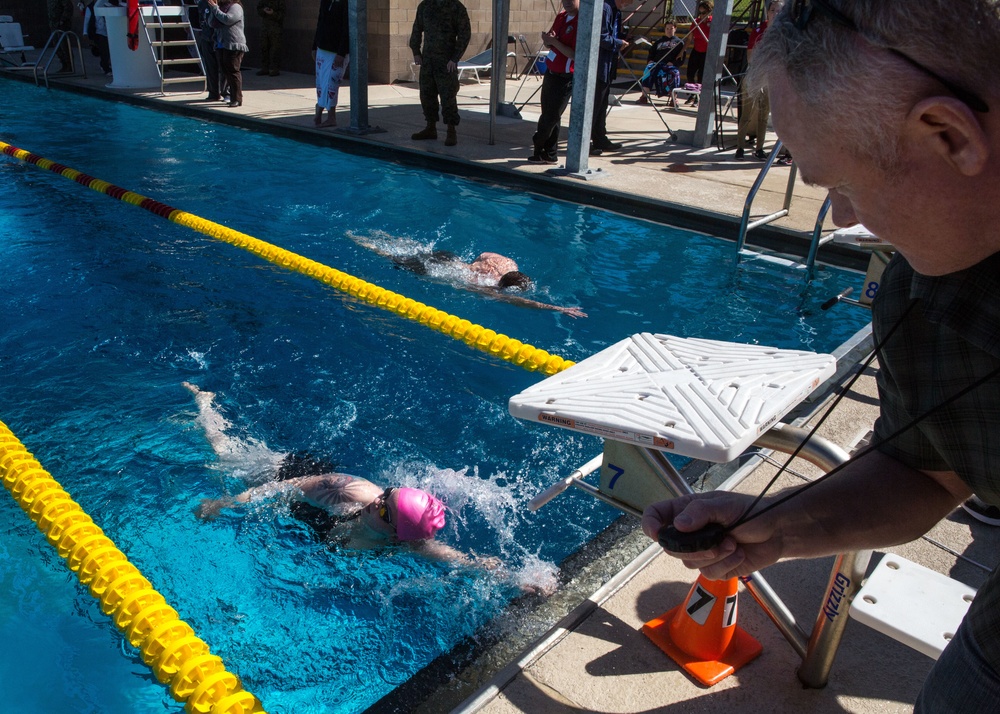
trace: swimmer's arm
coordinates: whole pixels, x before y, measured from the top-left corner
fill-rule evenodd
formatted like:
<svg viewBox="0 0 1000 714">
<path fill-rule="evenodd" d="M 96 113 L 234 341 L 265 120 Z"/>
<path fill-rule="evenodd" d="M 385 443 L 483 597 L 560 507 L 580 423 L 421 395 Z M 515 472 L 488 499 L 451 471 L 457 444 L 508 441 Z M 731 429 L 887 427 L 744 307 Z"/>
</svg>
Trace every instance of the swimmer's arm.
<svg viewBox="0 0 1000 714">
<path fill-rule="evenodd" d="M 358 235 L 348 230 L 345 235 L 358 245 L 375 253 L 383 257 L 390 258 L 397 257 L 392 253 L 377 246 L 377 245 L 366 238 Z"/>
<path fill-rule="evenodd" d="M 469 285 L 468 289 L 508 303 L 524 307 L 557 311 L 575 318 L 584 317 L 588 315 L 578 307 L 565 307 L 553 305 L 534 300 L 517 295 L 509 294 L 492 287 Z"/>
<path fill-rule="evenodd" d="M 233 508 L 253 502 L 255 503 L 275 498 L 281 496 L 286 496 L 293 500 L 301 500 L 302 492 L 298 483 L 304 479 L 297 478 L 279 482 L 271 482 L 244 491 L 234 496 L 217 499 L 204 499 L 194 512 L 198 518 L 209 520 L 216 518 L 224 508 Z M 295 498 L 296 493 L 300 498 Z"/>
<path fill-rule="evenodd" d="M 419 541 L 414 541 L 409 544 L 415 551 L 428 558 L 445 562 L 451 562 L 462 565 L 480 568 L 484 570 L 492 571 L 502 568 L 502 562 L 496 557 L 481 557 L 465 553 L 443 543 L 432 539 Z"/>
<path fill-rule="evenodd" d="M 330 508 L 338 504 L 360 502 L 355 491 L 362 489 L 368 482 L 364 479 L 344 474 L 324 474 L 271 482 L 246 490 L 235 496 L 218 499 L 205 499 L 194 512 L 201 519 L 213 519 L 225 508 L 233 508 L 250 503 L 257 503 L 279 498 L 292 502 L 305 501 L 317 506 Z"/>
</svg>

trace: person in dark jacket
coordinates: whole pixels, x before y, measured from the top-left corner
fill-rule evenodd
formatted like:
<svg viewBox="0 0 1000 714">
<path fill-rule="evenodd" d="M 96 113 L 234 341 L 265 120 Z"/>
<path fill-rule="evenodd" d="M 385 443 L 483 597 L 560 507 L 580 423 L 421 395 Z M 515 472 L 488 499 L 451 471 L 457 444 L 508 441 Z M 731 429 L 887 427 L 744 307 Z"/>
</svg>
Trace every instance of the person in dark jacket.
<svg viewBox="0 0 1000 714">
<path fill-rule="evenodd" d="M 73 4 L 71 0 L 47 0 L 47 15 L 50 32 L 61 31 L 68 31 L 72 30 Z M 57 73 L 63 73 L 72 71 L 72 62 L 68 42 L 58 45 L 57 52 L 61 65 Z"/>
<path fill-rule="evenodd" d="M 453 146 L 457 144 L 456 128 L 460 121 L 457 104 L 458 80 L 457 65 L 466 50 L 471 39 L 471 25 L 467 11 L 459 0 L 422 0 L 417 9 L 409 41 L 414 63 L 420 67 L 419 81 L 421 106 L 427 123 L 425 129 L 412 135 L 413 140 L 437 139 L 436 124 L 438 120 L 439 95 L 441 115 L 448 128 L 445 146 Z"/>
<path fill-rule="evenodd" d="M 348 0 L 321 0 L 320 9 L 313 45 L 313 56 L 316 68 L 316 84 L 317 100 L 314 121 L 315 126 L 319 128 L 333 127 L 337 125 L 335 112 L 339 96 L 339 88 L 349 65 L 350 39 L 349 31 Z M 328 113 L 327 120 L 323 120 L 324 108 Z"/>
<path fill-rule="evenodd" d="M 622 38 L 623 33 L 621 8 L 629 4 L 629 0 L 604 0 L 603 6 L 597 70 L 597 74 L 591 136 L 591 155 L 599 155 L 605 151 L 615 151 L 621 149 L 622 145 L 611 141 L 607 135 L 606 121 L 608 109 L 611 84 L 617 76 L 618 57 L 630 44 Z"/>
<path fill-rule="evenodd" d="M 260 76 L 268 75 L 277 77 L 280 73 L 280 65 L 285 7 L 285 0 L 259 0 L 257 7 L 257 13 L 262 18 L 261 41 L 261 67 L 256 74 Z"/>
<path fill-rule="evenodd" d="M 196 13 L 197 25 L 196 39 L 198 50 L 202 60 L 206 76 L 207 88 L 207 101 L 218 101 L 229 91 L 221 74 L 218 60 L 217 47 L 217 28 L 212 21 L 213 13 L 212 7 L 207 0 L 199 0 Z"/>
</svg>

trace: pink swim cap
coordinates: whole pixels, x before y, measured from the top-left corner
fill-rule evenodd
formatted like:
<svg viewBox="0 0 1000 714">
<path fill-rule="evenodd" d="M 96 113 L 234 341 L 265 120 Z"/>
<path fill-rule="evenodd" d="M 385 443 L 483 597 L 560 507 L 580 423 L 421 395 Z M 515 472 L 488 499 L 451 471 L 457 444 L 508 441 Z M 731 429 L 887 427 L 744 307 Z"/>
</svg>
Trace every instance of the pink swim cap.
<svg viewBox="0 0 1000 714">
<path fill-rule="evenodd" d="M 432 538 L 445 524 L 444 506 L 440 500 L 422 490 L 406 487 L 396 489 L 396 508 L 397 512 L 396 535 L 400 541 L 407 541 L 427 539 Z"/>
</svg>

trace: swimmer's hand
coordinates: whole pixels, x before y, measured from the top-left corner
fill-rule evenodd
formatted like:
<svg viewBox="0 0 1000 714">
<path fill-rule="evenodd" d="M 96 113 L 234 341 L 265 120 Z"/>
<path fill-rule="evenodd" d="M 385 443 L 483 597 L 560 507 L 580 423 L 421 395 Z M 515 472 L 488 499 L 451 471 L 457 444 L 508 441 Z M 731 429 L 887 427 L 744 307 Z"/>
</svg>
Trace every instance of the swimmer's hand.
<svg viewBox="0 0 1000 714">
<path fill-rule="evenodd" d="M 222 499 L 204 499 L 194 511 L 197 518 L 204 520 L 213 520 L 219 516 L 221 510 L 232 505 L 232 500 L 227 498 Z"/>
<path fill-rule="evenodd" d="M 560 312 L 568 315 L 575 318 L 587 317 L 587 314 L 578 307 L 557 307 L 556 309 Z"/>
</svg>

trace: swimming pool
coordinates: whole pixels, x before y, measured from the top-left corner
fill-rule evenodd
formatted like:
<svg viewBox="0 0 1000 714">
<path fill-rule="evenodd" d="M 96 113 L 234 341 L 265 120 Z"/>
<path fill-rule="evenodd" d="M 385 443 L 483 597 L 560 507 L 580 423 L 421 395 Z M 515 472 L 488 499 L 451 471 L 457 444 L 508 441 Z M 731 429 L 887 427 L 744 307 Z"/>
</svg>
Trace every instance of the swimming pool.
<svg viewBox="0 0 1000 714">
<path fill-rule="evenodd" d="M 4 329 L 0 333 L 0 416 L 271 712 L 360 712 L 454 645 L 481 632 L 518 592 L 517 581 L 555 578 L 558 564 L 618 515 L 590 498 L 566 497 L 531 515 L 523 506 L 541 488 L 598 453 L 598 439 L 516 422 L 506 412 L 506 398 L 541 378 L 234 249 L 5 156 L 0 161 L 0 246 L 6 262 L 0 285 Z M 817 305 L 855 277 L 824 267 L 809 286 L 798 271 L 751 262 L 733 266 L 733 244 L 591 209 L 220 126 L 0 80 L 18 115 L 0 117 L 0 138 L 113 183 L 260 238 L 575 361 L 635 332 L 647 330 L 829 351 L 858 330 L 864 313 L 822 314 Z M 0 662 L 0 686 L 11 711 L 147 712 L 177 707 L 9 497 L 0 500 L 6 536 L 0 543 L 0 636 L 20 656 Z M 310 452 L 378 482 L 425 486 L 447 502 L 451 514 L 443 539 L 455 547 L 503 558 L 515 574 L 510 581 L 415 558 L 328 550 L 280 508 L 262 508 L 203 524 L 190 513 L 200 500 L 242 487 L 261 458 L 273 452 Z M 540 301 L 584 307 L 586 320 L 507 305 L 401 270 L 349 239 L 348 233 L 378 240 L 404 239 L 470 259 L 485 249 L 511 255 L 537 282 Z M 203 437 L 184 379 L 218 393 L 219 410 L 246 448 L 240 459 L 220 463 Z"/>
</svg>

